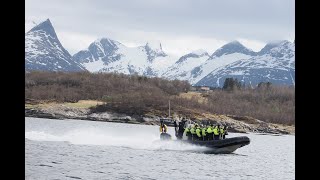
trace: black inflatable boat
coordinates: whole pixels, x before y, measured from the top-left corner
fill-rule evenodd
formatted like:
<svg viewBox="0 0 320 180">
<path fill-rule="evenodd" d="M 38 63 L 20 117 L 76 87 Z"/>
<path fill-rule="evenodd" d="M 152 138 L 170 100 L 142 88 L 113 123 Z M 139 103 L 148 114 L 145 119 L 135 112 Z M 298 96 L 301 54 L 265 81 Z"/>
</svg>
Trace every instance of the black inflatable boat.
<svg viewBox="0 0 320 180">
<path fill-rule="evenodd" d="M 210 151 L 214 153 L 231 153 L 235 151 L 237 149 L 249 144 L 250 143 L 250 139 L 248 137 L 244 136 L 239 136 L 241 137 L 235 137 L 218 140 L 203 141 L 197 140 L 192 141 L 186 140 L 180 140 L 184 142 L 193 144 L 203 146 L 210 148 Z"/>
<path fill-rule="evenodd" d="M 241 137 L 235 137 L 218 140 L 203 141 L 201 140 L 176 140 L 182 142 L 196 145 L 208 147 L 211 150 L 208 150 L 212 153 L 231 153 L 235 151 L 237 149 L 249 144 L 250 143 L 250 139 L 248 137 L 244 136 L 239 136 Z M 171 140 L 171 135 L 167 133 L 161 133 L 160 135 L 160 139 L 163 140 Z"/>
</svg>

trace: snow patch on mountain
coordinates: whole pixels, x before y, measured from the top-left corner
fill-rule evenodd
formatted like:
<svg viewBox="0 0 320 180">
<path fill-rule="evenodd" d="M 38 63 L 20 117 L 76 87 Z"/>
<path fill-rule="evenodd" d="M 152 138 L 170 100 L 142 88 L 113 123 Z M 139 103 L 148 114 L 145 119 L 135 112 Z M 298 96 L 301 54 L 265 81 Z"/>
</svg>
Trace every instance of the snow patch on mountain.
<svg viewBox="0 0 320 180">
<path fill-rule="evenodd" d="M 92 62 L 84 63 L 82 64 L 88 71 L 93 72 L 98 72 L 100 69 L 104 64 L 104 63 L 100 58 L 99 60 Z"/>
</svg>

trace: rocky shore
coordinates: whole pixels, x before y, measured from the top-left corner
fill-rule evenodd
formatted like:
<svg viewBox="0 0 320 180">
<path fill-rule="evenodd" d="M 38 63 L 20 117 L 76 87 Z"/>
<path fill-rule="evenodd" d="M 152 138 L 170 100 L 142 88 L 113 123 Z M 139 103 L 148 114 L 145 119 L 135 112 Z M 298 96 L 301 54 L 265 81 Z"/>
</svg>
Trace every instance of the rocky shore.
<svg viewBox="0 0 320 180">
<path fill-rule="evenodd" d="M 159 125 L 159 117 L 151 115 L 139 116 L 128 116 L 128 115 L 111 112 L 97 113 L 91 113 L 89 107 L 71 107 L 64 104 L 54 104 L 43 106 L 34 105 L 26 104 L 25 109 L 25 116 L 28 117 L 46 118 L 53 119 L 77 119 L 82 120 L 101 121 L 110 122 L 125 123 L 138 124 L 155 125 Z M 260 133 L 283 134 L 295 134 L 295 126 L 288 126 L 277 124 L 268 123 L 249 117 L 240 117 L 229 115 L 216 115 L 212 121 L 214 124 L 217 123 L 226 124 L 229 128 L 229 132 L 247 133 L 249 132 Z M 197 121 L 200 122 L 201 120 Z"/>
</svg>

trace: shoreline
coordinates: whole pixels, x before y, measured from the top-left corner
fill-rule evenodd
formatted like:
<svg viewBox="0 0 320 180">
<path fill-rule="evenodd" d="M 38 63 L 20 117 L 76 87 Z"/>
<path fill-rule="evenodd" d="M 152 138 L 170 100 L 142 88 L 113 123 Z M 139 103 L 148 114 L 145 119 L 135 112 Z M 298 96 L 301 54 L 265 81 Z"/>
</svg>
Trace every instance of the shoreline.
<svg viewBox="0 0 320 180">
<path fill-rule="evenodd" d="M 70 119 L 81 120 L 94 121 L 107 122 L 124 123 L 135 124 L 154 125 L 158 125 L 160 124 L 158 120 L 161 117 L 150 115 L 138 116 L 129 116 L 125 114 L 121 114 L 113 112 L 93 113 L 90 112 L 89 108 L 85 107 L 73 107 L 67 106 L 63 104 L 56 104 L 43 106 L 35 105 L 31 105 L 25 104 L 25 117 L 45 118 L 52 119 Z M 268 123 L 252 118 L 246 117 L 247 122 L 244 121 L 242 117 L 219 115 L 217 119 L 211 121 L 214 123 L 220 123 L 228 125 L 228 131 L 234 133 L 251 133 L 274 134 L 283 135 L 287 134 L 291 135 L 295 135 L 295 127 L 285 125 Z M 201 123 L 201 120 L 196 121 Z"/>
</svg>

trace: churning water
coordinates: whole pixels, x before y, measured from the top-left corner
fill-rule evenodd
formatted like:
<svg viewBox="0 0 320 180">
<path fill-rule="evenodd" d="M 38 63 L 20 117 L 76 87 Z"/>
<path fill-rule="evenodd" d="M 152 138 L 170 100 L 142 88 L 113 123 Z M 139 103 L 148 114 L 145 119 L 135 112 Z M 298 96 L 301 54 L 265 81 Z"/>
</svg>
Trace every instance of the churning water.
<svg viewBox="0 0 320 180">
<path fill-rule="evenodd" d="M 251 143 L 237 150 L 231 154 L 206 154 L 206 148 L 172 141 L 166 142 L 159 141 L 159 130 L 158 126 L 139 125 L 75 120 L 56 120 L 33 118 L 26 118 L 25 137 L 25 173 L 26 179 L 220 179 L 294 179 L 295 169 L 294 165 L 295 143 L 294 136 L 288 135 L 281 136 L 229 133 L 228 137 L 241 136 L 246 135 L 251 139 Z M 174 136 L 174 129 L 169 127 L 169 133 Z"/>
</svg>

